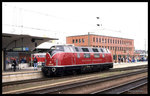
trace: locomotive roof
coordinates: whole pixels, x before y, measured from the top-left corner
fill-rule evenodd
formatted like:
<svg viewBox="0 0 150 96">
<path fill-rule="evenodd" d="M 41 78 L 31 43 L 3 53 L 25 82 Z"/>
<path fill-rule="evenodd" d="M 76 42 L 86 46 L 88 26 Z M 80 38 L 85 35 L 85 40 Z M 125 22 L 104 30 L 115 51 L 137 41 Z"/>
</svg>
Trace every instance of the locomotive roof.
<svg viewBox="0 0 150 96">
<path fill-rule="evenodd" d="M 81 48 L 98 48 L 100 47 L 92 47 L 80 46 L 75 46 L 70 44 L 68 45 L 53 45 L 56 46 L 69 46 Z M 100 48 L 102 49 L 107 49 L 105 48 Z"/>
<path fill-rule="evenodd" d="M 87 51 L 82 51 L 85 49 L 82 48 L 88 48 L 86 49 L 85 50 L 89 50 L 87 52 L 103 52 L 110 53 L 108 49 L 106 48 L 92 47 L 87 47 L 83 46 L 85 47 L 80 46 L 68 45 L 54 45 L 57 46 L 71 46 L 74 50 L 75 51 L 77 50 L 74 48 L 78 48 L 78 51 L 76 52 L 85 52 Z M 93 49 L 97 49 L 99 51 L 94 51 Z M 102 50 L 103 51 L 101 51 L 101 50 Z"/>
</svg>

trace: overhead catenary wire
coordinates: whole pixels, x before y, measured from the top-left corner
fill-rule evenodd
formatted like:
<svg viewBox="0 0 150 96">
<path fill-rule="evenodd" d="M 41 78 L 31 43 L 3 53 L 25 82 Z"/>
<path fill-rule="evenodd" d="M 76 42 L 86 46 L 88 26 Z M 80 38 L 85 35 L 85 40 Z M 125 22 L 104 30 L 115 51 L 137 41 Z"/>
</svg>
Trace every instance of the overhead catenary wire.
<svg viewBox="0 0 150 96">
<path fill-rule="evenodd" d="M 6 3 L 5 6 L 10 7 L 15 9 L 19 9 L 21 13 L 20 14 L 22 14 L 23 13 L 23 11 L 27 11 L 27 12 L 35 13 L 40 15 L 43 15 L 43 16 L 49 16 L 49 17 L 52 17 L 57 19 L 61 19 L 61 20 L 73 20 L 69 18 L 64 18 L 64 17 L 55 16 L 55 15 L 48 14 L 43 12 L 33 11 L 33 10 L 29 10 L 30 9 L 20 8 L 20 7 L 12 6 L 12 5 L 7 5 Z M 52 31 L 48 29 L 42 29 L 42 28 L 34 28 L 34 27 L 28 27 L 23 25 L 23 17 L 21 18 L 22 23 L 20 23 L 20 25 L 15 25 L 23 29 L 23 28 L 34 29 L 34 30 L 42 30 L 42 31 Z M 102 28 L 97 30 L 108 30 L 108 31 L 119 32 L 120 33 L 123 33 L 119 30 L 119 31 L 118 30 L 112 30 L 112 29 L 105 28 L 102 26 L 102 24 L 99 25 L 102 26 Z M 94 27 L 92 24 L 89 24 L 86 22 L 86 24 L 90 25 L 89 25 Z M 60 31 L 53 31 L 53 32 L 59 32 L 60 33 Z M 82 22 L 82 21 L 78 21 L 78 22 Z M 100 19 L 100 18 L 97 18 L 97 19 Z M 64 31 L 63 33 L 65 33 Z M 124 32 L 123 34 L 125 34 Z M 22 16 L 23 16 L 23 15 Z M 15 17 L 15 16 L 14 17 Z M 77 22 L 77 21 L 76 22 Z M 85 24 L 85 23 L 84 23 Z"/>
<path fill-rule="evenodd" d="M 65 18 L 57 16 L 56 16 L 49 14 L 41 12 L 30 10 L 18 7 L 10 5 L 5 4 L 5 6 L 9 7 L 14 9 L 14 13 L 13 16 L 14 14 L 13 20 L 17 20 L 17 18 L 15 18 L 17 14 L 16 13 L 18 9 L 20 11 L 20 15 L 24 16 L 23 15 L 24 10 L 25 11 L 38 14 L 44 16 L 49 16 L 57 19 L 66 20 L 64 21 L 68 20 L 69 22 L 71 21 L 67 19 L 69 18 Z M 25 28 L 30 29 L 38 30 L 47 31 L 52 31 L 48 29 L 39 28 L 31 27 L 24 26 L 23 21 L 23 16 L 20 20 L 21 24 L 20 22 L 20 25 L 16 24 L 17 22 L 18 21 L 13 21 L 13 24 L 12 25 L 8 24 L 3 24 L 7 26 L 18 27 L 21 29 Z M 56 33 L 64 33 L 65 35 L 66 32 L 58 30 L 60 31 L 58 31 L 54 30 L 56 31 L 53 30 L 54 33 L 55 31 L 54 35 Z"/>
<path fill-rule="evenodd" d="M 22 9 L 22 11 L 25 11 L 38 14 L 41 15 L 47 16 L 59 19 L 65 20 L 66 22 L 66 20 L 71 21 L 69 20 L 77 22 L 83 22 L 85 24 L 91 25 L 91 26 L 93 25 L 87 22 L 82 21 L 78 21 L 74 20 L 75 19 L 61 17 L 57 16 L 47 13 L 35 11 L 27 9 L 14 6 L 5 4 L 5 6 L 18 9 Z"/>
</svg>

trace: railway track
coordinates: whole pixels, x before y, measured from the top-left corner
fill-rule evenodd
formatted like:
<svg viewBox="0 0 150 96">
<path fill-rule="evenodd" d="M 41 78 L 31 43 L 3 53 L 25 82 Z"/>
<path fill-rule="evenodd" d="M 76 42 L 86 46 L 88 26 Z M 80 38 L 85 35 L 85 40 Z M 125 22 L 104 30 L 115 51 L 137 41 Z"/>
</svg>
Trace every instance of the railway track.
<svg viewBox="0 0 150 96">
<path fill-rule="evenodd" d="M 77 95 L 79 93 L 80 95 L 79 88 L 81 92 L 84 91 L 80 89 L 83 89 L 79 87 L 82 87 L 87 90 L 88 90 L 90 90 L 85 88 L 88 86 L 98 85 L 96 84 L 99 83 L 109 82 L 113 80 L 115 81 L 116 80 L 122 78 L 126 78 L 132 76 L 133 76 L 147 72 L 147 69 L 143 69 L 141 70 L 129 73 L 119 74 L 120 75 L 111 76 L 103 78 L 100 79 L 100 78 L 88 80 L 75 82 L 68 83 L 56 85 L 55 86 L 51 86 L 48 88 L 49 87 L 45 88 L 41 88 L 37 90 L 31 90 L 27 92 L 21 92 L 19 93 L 28 94 L 68 94 L 67 92 L 71 92 L 69 94 L 71 94 L 77 89 L 78 89 L 77 91 Z M 88 94 L 92 94 L 96 91 L 92 92 L 89 91 Z M 147 78 L 146 76 L 145 78 Z M 134 80 L 133 82 L 135 82 Z M 131 82 L 130 83 L 131 85 Z"/>
<path fill-rule="evenodd" d="M 139 78 L 135 80 L 128 82 L 118 85 L 107 88 L 102 90 L 91 93 L 92 94 L 121 94 L 133 89 L 137 88 L 146 84 L 147 84 L 147 76 L 145 77 Z"/>
<path fill-rule="evenodd" d="M 44 81 L 56 79 L 59 79 L 68 77 L 72 78 L 70 77 L 75 77 L 71 75 L 67 75 L 69 76 L 57 77 L 46 78 L 48 77 L 44 78 L 35 79 L 25 80 L 17 81 L 2 83 L 2 85 L 3 87 L 8 86 L 16 85 L 21 84 L 30 83 L 34 82 L 38 82 L 42 81 L 40 82 Z M 147 68 L 147 65 L 143 65 L 139 66 L 135 66 L 122 68 L 117 68 L 108 70 L 100 71 L 102 72 L 98 72 L 96 73 L 101 73 L 110 72 L 121 71 L 132 70 L 142 68 Z M 77 76 L 81 76 L 86 74 L 77 74 Z M 86 73 L 88 74 L 92 74 L 95 72 L 91 73 Z"/>
</svg>

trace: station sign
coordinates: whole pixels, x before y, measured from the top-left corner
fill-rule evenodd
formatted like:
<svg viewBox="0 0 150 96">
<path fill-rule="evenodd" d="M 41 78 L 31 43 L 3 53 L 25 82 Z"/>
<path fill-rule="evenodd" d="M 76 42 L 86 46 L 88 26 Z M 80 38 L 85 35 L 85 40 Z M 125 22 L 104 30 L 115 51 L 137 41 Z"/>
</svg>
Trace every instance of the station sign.
<svg viewBox="0 0 150 96">
<path fill-rule="evenodd" d="M 12 51 L 29 51 L 29 48 L 27 47 L 22 47 L 24 48 L 20 47 L 16 47 L 12 49 L 14 50 Z"/>
</svg>

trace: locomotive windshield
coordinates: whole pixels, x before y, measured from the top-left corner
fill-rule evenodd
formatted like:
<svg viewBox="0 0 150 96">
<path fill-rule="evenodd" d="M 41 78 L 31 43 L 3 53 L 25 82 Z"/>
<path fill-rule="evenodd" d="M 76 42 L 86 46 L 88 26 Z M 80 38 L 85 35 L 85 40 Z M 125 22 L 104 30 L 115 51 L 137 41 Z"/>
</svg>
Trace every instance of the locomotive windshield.
<svg viewBox="0 0 150 96">
<path fill-rule="evenodd" d="M 64 52 L 64 47 L 62 46 L 52 46 L 49 51 L 49 53 L 52 57 L 55 53 L 60 52 Z"/>
</svg>

